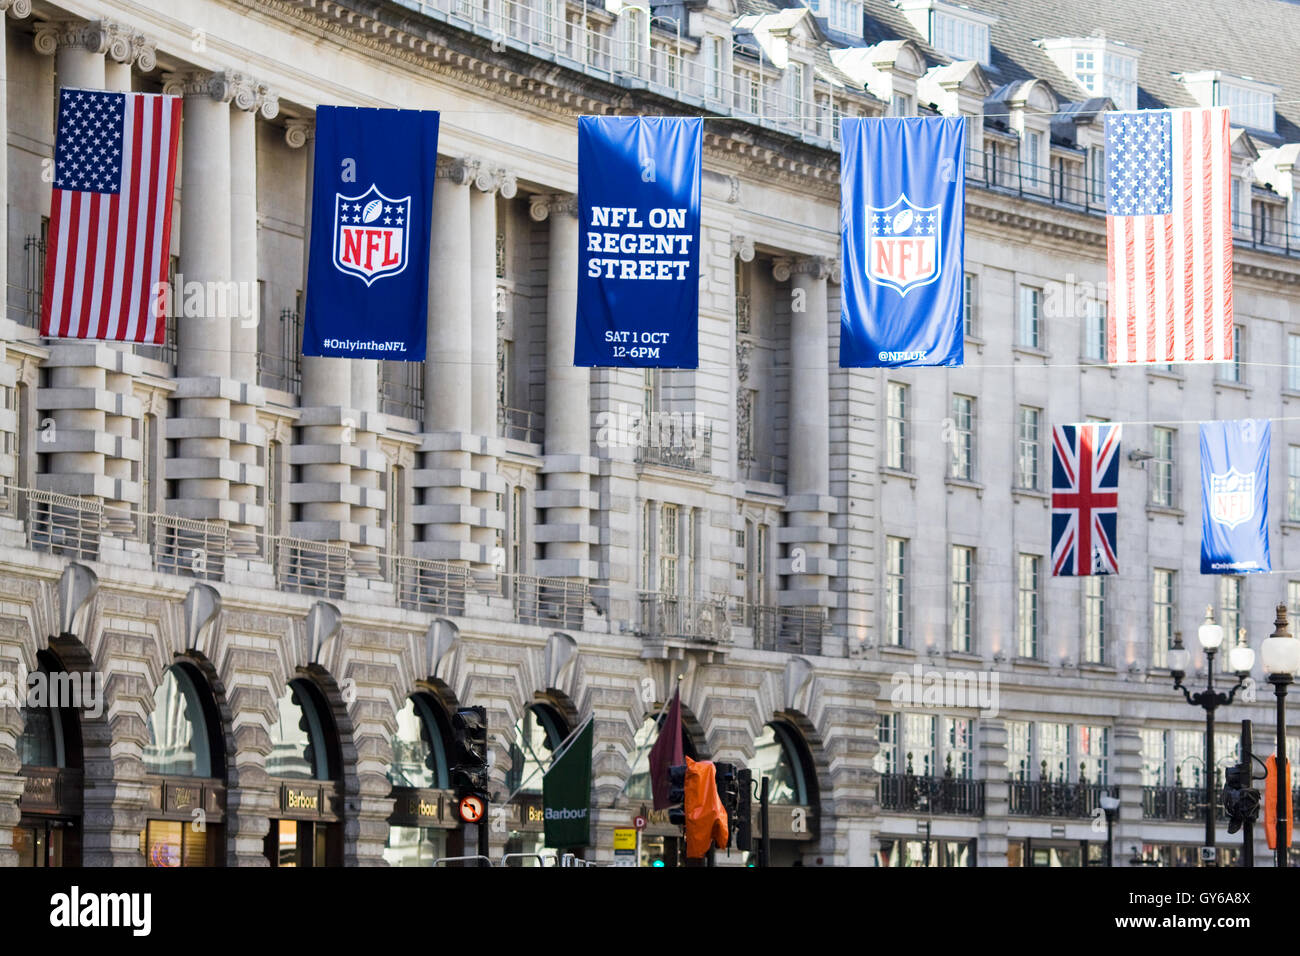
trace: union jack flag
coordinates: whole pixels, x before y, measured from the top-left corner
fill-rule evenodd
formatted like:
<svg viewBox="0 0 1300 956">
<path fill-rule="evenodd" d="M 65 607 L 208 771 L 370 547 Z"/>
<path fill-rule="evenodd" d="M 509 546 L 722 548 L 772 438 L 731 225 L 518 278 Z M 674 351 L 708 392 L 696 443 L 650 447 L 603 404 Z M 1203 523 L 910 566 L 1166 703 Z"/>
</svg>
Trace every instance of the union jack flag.
<svg viewBox="0 0 1300 956">
<path fill-rule="evenodd" d="M 1053 432 L 1052 496 L 1052 572 L 1054 576 L 1085 576 L 1117 573 L 1117 522 L 1119 455 L 1121 426 L 1117 424 L 1054 425 Z"/>
</svg>

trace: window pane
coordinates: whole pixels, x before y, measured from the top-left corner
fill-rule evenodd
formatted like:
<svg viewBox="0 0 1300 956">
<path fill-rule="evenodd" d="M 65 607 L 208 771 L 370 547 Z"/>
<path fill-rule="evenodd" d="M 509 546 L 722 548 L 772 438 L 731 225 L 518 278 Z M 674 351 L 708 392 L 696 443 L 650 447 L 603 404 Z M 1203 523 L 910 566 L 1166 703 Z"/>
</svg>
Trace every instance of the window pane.
<svg viewBox="0 0 1300 956">
<path fill-rule="evenodd" d="M 1019 590 L 1018 611 L 1018 656 L 1029 658 L 1037 657 L 1038 618 L 1039 610 L 1038 581 L 1040 560 L 1037 556 L 1021 554 L 1019 558 L 1019 568 L 1018 585 Z"/>
</svg>

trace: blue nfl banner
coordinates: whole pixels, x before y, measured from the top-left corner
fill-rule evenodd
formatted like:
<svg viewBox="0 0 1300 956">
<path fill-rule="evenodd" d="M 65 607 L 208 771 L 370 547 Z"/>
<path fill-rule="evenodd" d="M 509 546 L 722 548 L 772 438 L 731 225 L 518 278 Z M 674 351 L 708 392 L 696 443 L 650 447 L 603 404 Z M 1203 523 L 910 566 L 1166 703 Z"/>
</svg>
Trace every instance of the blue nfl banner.
<svg viewBox="0 0 1300 956">
<path fill-rule="evenodd" d="M 322 106 L 317 109 L 311 229 L 302 350 L 305 356 L 421 361 L 425 358 L 430 226 L 439 123 L 438 112 Z"/>
<path fill-rule="evenodd" d="M 1245 572 L 1266 572 L 1271 570 L 1267 517 L 1270 429 L 1269 420 L 1244 420 L 1203 423 L 1200 427 L 1203 526 L 1201 560 L 1201 574 L 1237 574 Z"/>
<path fill-rule="evenodd" d="M 579 118 L 578 158 L 579 276 L 574 362 L 575 366 L 698 368 L 699 248 L 700 231 L 702 122 L 699 118 L 584 117 Z"/>
<path fill-rule="evenodd" d="M 840 354 L 840 367 L 960 366 L 965 362 L 962 314 L 964 263 L 964 118 L 927 118 L 842 119 L 841 216 L 843 273 Z"/>
</svg>

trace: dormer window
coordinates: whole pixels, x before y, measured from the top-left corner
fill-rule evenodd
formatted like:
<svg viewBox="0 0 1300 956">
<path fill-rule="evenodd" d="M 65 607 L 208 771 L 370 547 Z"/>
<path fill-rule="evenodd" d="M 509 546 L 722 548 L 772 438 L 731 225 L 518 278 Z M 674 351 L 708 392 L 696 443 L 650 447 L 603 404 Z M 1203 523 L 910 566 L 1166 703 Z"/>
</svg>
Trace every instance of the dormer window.
<svg viewBox="0 0 1300 956">
<path fill-rule="evenodd" d="M 996 17 L 981 13 L 960 5 L 939 0 L 895 0 L 906 17 L 933 48 L 956 61 L 975 61 L 987 66 L 990 61 L 990 28 L 996 21 Z"/>
<path fill-rule="evenodd" d="M 1246 77 L 1235 76 L 1217 71 L 1201 71 L 1196 73 L 1182 74 L 1179 78 L 1199 104 L 1206 107 L 1219 106 L 1229 108 L 1231 125 L 1270 133 L 1275 133 L 1275 96 L 1281 87 Z"/>
<path fill-rule="evenodd" d="M 1102 37 L 1046 39 L 1039 43 L 1061 70 L 1074 80 L 1090 97 L 1108 97 L 1120 110 L 1135 110 L 1137 106 L 1137 71 L 1139 51 L 1120 42 Z"/>
</svg>

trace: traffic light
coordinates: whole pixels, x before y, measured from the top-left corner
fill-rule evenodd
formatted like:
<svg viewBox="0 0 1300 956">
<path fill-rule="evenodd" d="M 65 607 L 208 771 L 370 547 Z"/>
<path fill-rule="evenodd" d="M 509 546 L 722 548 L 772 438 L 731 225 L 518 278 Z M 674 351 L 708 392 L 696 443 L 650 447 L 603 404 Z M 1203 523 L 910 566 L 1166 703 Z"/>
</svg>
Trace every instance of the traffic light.
<svg viewBox="0 0 1300 956">
<path fill-rule="evenodd" d="M 741 851 L 751 850 L 752 834 L 752 798 L 753 772 L 746 768 L 737 772 L 737 799 L 732 823 L 735 846 Z"/>
<path fill-rule="evenodd" d="M 723 808 L 726 814 L 728 826 L 728 834 L 734 832 L 739 797 L 737 773 L 734 764 L 718 761 L 715 765 L 716 773 L 716 789 Z"/>
<path fill-rule="evenodd" d="M 454 742 L 453 765 L 451 769 L 451 784 L 458 800 L 468 794 L 479 794 L 485 798 L 488 784 L 487 741 L 487 724 L 486 709 L 480 706 L 457 709 L 452 719 Z"/>
<path fill-rule="evenodd" d="M 1228 834 L 1237 833 L 1244 825 L 1256 821 L 1260 807 L 1260 794 L 1258 790 L 1249 787 L 1249 769 L 1238 764 L 1227 769 L 1222 799 L 1223 807 L 1229 819 Z"/>
<path fill-rule="evenodd" d="M 668 800 L 671 805 L 668 811 L 669 822 L 676 826 L 684 826 L 686 821 L 685 800 L 685 791 L 687 767 L 683 764 L 670 766 L 668 770 Z"/>
<path fill-rule="evenodd" d="M 1272 755 L 1265 759 L 1266 775 L 1264 792 L 1265 810 L 1265 833 L 1269 849 L 1276 850 L 1277 812 L 1277 796 L 1278 776 L 1276 755 Z M 1291 846 L 1292 828 L 1292 794 L 1290 786 L 1285 789 L 1286 805 L 1284 809 L 1286 824 L 1285 842 L 1287 847 Z"/>
</svg>

